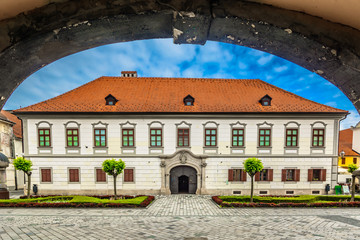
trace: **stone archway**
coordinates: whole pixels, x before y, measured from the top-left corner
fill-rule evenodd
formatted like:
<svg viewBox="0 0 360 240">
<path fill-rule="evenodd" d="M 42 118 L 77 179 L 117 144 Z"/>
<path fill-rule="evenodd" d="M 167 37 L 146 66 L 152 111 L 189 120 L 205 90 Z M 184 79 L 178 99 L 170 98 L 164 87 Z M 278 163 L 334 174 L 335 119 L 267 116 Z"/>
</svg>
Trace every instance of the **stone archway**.
<svg viewBox="0 0 360 240">
<path fill-rule="evenodd" d="M 29 75 L 50 63 L 63 57 L 80 51 L 106 44 L 144 39 L 163 38 L 173 38 L 176 44 L 203 44 L 208 40 L 231 43 L 265 51 L 284 58 L 320 75 L 338 87 L 352 102 L 356 108 L 360 111 L 360 46 L 357 41 L 360 37 L 360 31 L 350 27 L 307 14 L 258 3 L 245 1 L 229 0 L 214 1 L 210 0 L 188 1 L 178 0 L 120 1 L 116 0 L 102 1 L 85 0 L 71 1 L 64 1 L 53 3 L 6 20 L 0 21 L 0 109 L 17 86 Z"/>
<path fill-rule="evenodd" d="M 205 191 L 205 169 L 207 165 L 206 161 L 207 155 L 194 155 L 191 151 L 187 150 L 180 150 L 170 155 L 160 155 L 161 163 L 161 180 L 162 178 L 161 187 L 161 194 L 165 194 L 168 195 L 172 193 L 178 193 L 178 177 L 185 176 L 189 178 L 189 193 L 200 194 Z M 174 179 L 171 181 L 171 174 Z M 170 185 L 173 184 L 173 186 Z"/>
<path fill-rule="evenodd" d="M 197 172 L 193 167 L 185 166 L 179 166 L 172 168 L 170 171 L 170 190 L 171 194 L 184 193 L 195 194 L 197 189 L 197 177 L 198 173 Z"/>
</svg>

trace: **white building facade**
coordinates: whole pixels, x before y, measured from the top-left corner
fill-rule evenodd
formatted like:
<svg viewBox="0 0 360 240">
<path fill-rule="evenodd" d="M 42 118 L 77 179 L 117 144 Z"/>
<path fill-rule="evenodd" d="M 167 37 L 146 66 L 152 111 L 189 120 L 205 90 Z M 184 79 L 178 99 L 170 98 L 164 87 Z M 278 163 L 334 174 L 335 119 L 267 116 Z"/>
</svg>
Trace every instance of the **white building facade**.
<svg viewBox="0 0 360 240">
<path fill-rule="evenodd" d="M 182 84 L 200 84 L 200 88 L 206 92 L 201 95 L 198 91 L 185 89 L 180 100 L 176 101 L 176 93 L 156 100 L 155 109 L 163 100 L 162 111 L 139 112 L 137 105 L 130 101 L 140 101 L 141 107 L 152 108 L 148 103 L 139 100 L 140 96 L 127 97 L 114 90 L 104 90 L 98 107 L 105 106 L 106 111 L 90 112 L 86 104 L 78 106 L 67 103 L 76 100 L 71 94 L 80 94 L 81 87 L 52 100 L 15 111 L 23 122 L 24 155 L 33 162 L 32 182 L 38 185 L 39 194 L 113 194 L 113 178 L 107 175 L 101 170 L 102 162 L 109 158 L 122 159 L 126 165 L 124 172 L 118 180 L 117 185 L 120 194 L 165 194 L 184 193 L 229 195 L 234 194 L 246 195 L 250 193 L 250 177 L 245 175 L 243 164 L 244 160 L 251 157 L 256 157 L 262 160 L 264 167 L 263 171 L 255 177 L 255 194 L 262 195 L 323 194 L 328 183 L 333 188 L 337 182 L 337 167 L 339 122 L 347 113 L 343 111 L 308 101 L 312 104 L 325 108 L 318 112 L 273 112 L 267 110 L 285 104 L 282 99 L 276 99 L 279 89 L 267 84 L 266 95 L 260 92 L 254 105 L 263 111 L 252 112 L 220 110 L 216 112 L 193 111 L 194 108 L 206 103 L 208 89 L 201 84 L 206 84 L 220 92 L 222 88 L 212 81 L 193 79 L 192 83 L 182 79 Z M 160 92 L 164 83 L 167 89 L 175 83 L 168 79 L 157 78 L 148 83 L 159 87 Z M 124 77 L 114 79 L 121 87 L 121 81 L 127 82 L 137 80 L 140 84 L 132 86 L 137 90 L 141 89 L 143 79 L 135 77 Z M 173 98 L 181 111 L 168 112 L 166 108 L 172 105 Z M 64 110 L 56 111 L 57 101 L 63 102 Z M 97 79 L 86 86 L 98 89 L 93 83 L 104 81 Z M 117 109 L 126 107 L 133 105 L 133 112 Z M 281 90 L 281 94 L 286 93 L 291 99 L 294 95 Z M 264 83 L 260 81 L 254 87 L 261 87 Z M 224 100 L 232 96 L 224 94 Z M 242 101 L 237 101 L 235 105 L 240 106 Z M 79 110 L 70 111 L 73 106 Z M 151 86 L 146 94 L 151 94 Z M 44 112 L 42 106 L 49 108 Z"/>
</svg>

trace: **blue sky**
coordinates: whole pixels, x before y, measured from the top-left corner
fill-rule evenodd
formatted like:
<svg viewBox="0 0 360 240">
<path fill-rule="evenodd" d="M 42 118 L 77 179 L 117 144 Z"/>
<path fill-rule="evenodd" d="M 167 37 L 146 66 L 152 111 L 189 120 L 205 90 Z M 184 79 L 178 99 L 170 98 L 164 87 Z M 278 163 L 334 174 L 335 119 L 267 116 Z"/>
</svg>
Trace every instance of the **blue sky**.
<svg viewBox="0 0 360 240">
<path fill-rule="evenodd" d="M 176 45 L 172 43 L 172 39 L 159 39 L 138 41 L 108 45 L 84 51 L 61 59 L 45 67 L 28 77 L 14 92 L 5 105 L 5 109 L 15 109 L 33 104 L 56 96 L 82 85 L 101 76 L 120 76 L 121 71 L 137 70 L 139 76 L 146 77 L 190 77 L 250 79 L 261 79 L 269 83 L 308 99 L 324 104 L 349 111 L 351 113 L 342 124 L 343 129 L 354 125 L 360 121 L 360 117 L 352 104 L 342 92 L 332 84 L 316 74 L 281 58 L 267 53 L 244 47 L 228 44 L 208 41 L 205 46 L 191 45 Z"/>
</svg>

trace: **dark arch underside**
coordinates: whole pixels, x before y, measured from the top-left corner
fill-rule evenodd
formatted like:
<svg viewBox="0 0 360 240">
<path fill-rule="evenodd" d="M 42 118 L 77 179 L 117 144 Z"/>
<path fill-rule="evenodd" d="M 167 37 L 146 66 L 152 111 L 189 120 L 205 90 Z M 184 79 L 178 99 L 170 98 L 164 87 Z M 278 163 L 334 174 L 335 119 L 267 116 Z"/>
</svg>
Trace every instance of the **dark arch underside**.
<svg viewBox="0 0 360 240">
<path fill-rule="evenodd" d="M 338 87 L 351 100 L 359 112 L 360 108 L 360 31 L 343 25 L 334 23 L 302 13 L 278 8 L 262 4 L 233 0 L 199 0 L 195 1 L 177 0 L 122 1 L 116 0 L 79 0 L 60 3 L 53 3 L 43 7 L 0 22 L 0 107 L 2 108 L 8 98 L 18 85 L 29 75 L 50 63 L 65 56 L 81 51 L 106 44 L 144 39 L 165 38 L 173 38 L 175 44 L 203 44 L 208 40 L 230 43 L 249 47 L 271 53 L 293 62 L 320 75 Z"/>
</svg>

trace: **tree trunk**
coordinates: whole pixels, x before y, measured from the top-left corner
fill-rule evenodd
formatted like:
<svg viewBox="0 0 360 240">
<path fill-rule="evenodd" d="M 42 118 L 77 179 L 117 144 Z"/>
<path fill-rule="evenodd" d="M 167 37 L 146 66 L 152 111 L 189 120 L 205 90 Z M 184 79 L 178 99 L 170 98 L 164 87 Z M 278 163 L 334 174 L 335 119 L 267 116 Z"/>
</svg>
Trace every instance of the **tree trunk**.
<svg viewBox="0 0 360 240">
<path fill-rule="evenodd" d="M 117 197 L 116 183 L 116 181 L 117 175 L 113 175 L 114 179 L 114 198 L 116 201 Z"/>
<path fill-rule="evenodd" d="M 254 175 L 251 175 L 251 194 L 250 203 L 253 203 L 253 181 Z"/>
<path fill-rule="evenodd" d="M 352 189 L 351 198 L 351 202 L 354 202 L 355 192 L 355 177 L 356 176 L 352 175 Z"/>
<path fill-rule="evenodd" d="M 28 200 L 30 198 L 31 188 L 31 171 L 30 173 L 26 173 L 28 177 L 28 183 L 27 196 Z"/>
</svg>

